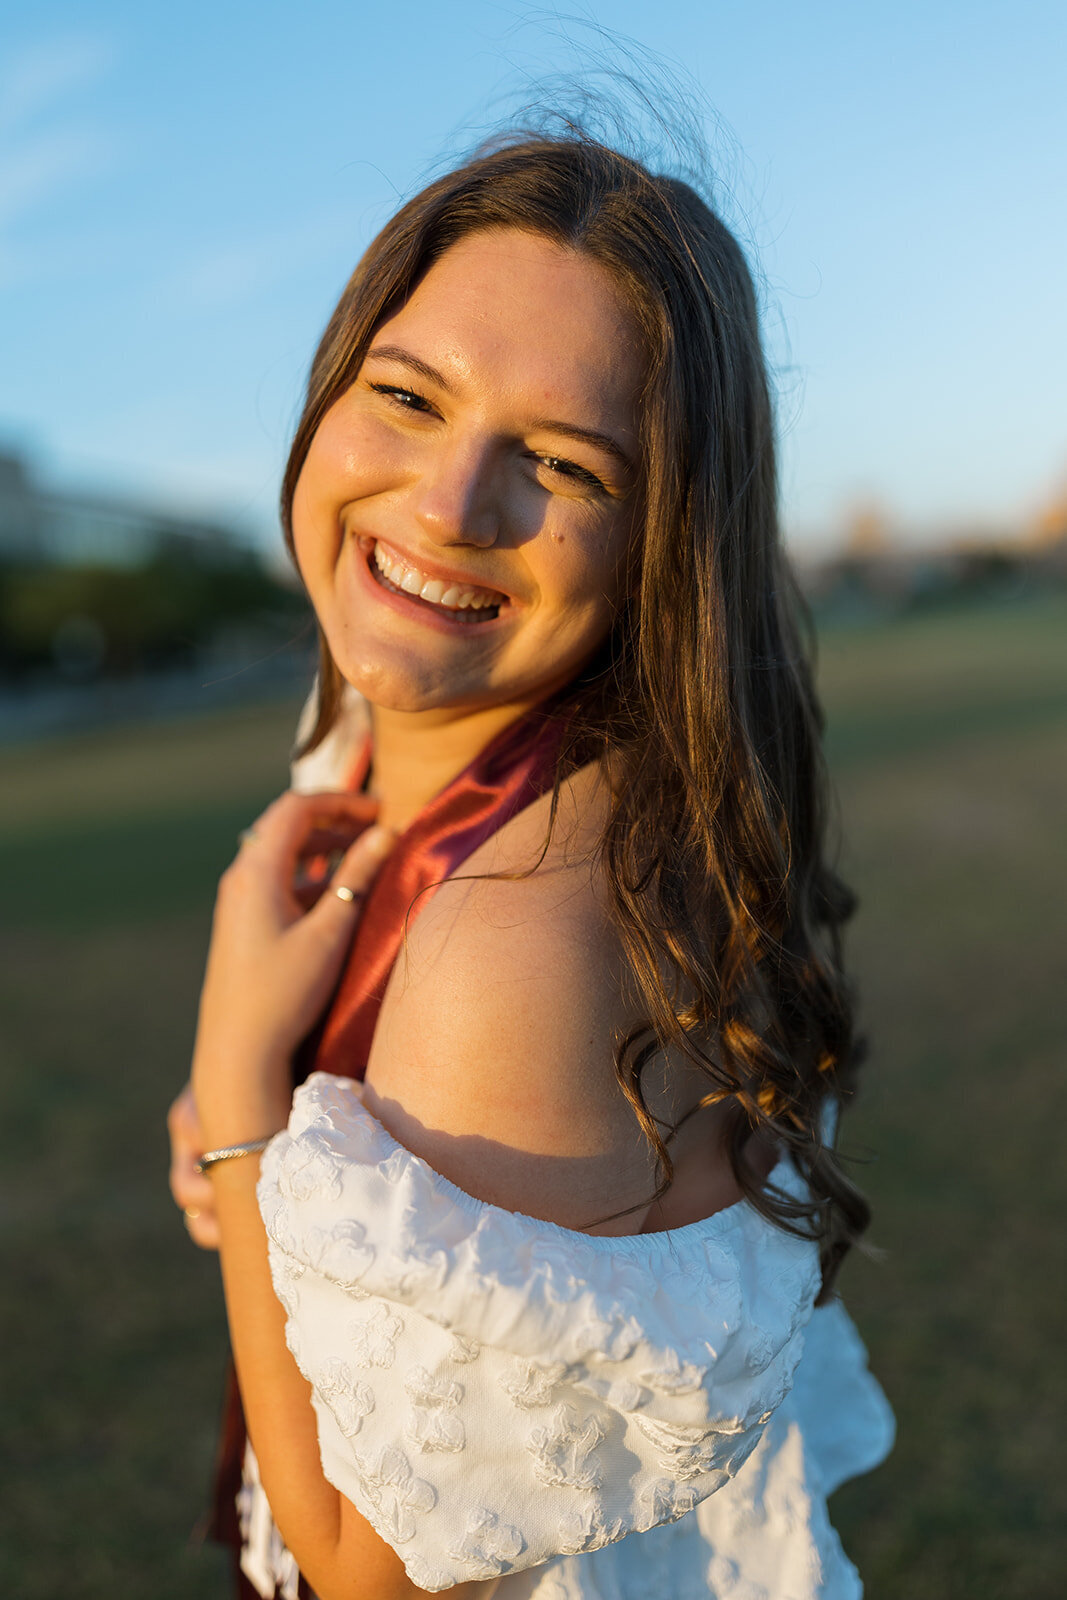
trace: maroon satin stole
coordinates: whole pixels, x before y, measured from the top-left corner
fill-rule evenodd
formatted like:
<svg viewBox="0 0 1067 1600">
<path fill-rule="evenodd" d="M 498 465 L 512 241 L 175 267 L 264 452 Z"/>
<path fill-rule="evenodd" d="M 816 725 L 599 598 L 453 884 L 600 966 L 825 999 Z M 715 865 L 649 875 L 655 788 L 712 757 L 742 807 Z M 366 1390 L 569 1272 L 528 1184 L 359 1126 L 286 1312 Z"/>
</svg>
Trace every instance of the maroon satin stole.
<svg viewBox="0 0 1067 1600">
<path fill-rule="evenodd" d="M 380 870 L 365 901 L 353 945 L 325 1021 L 300 1053 L 296 1068 L 298 1079 L 317 1069 L 353 1079 L 363 1078 L 385 989 L 408 926 L 436 888 L 504 824 L 553 787 L 561 747 L 569 725 L 566 694 L 542 703 L 505 728 L 423 809 L 397 841 Z M 240 1483 L 245 1440 L 244 1422 L 232 1368 L 219 1448 L 212 1536 L 230 1544 L 239 1555 L 240 1541 L 235 1502 Z M 348 785 L 355 790 L 365 785 L 371 759 L 369 743 L 355 762 Z M 237 1569 L 238 1594 L 246 1600 L 257 1600 L 256 1592 Z M 310 1593 L 301 1581 L 301 1596 Z"/>
<path fill-rule="evenodd" d="M 304 1071 L 323 1070 L 342 1077 L 363 1078 L 384 992 L 406 930 L 437 886 L 457 869 L 505 823 L 553 787 L 559 749 L 568 722 L 557 699 L 530 711 L 496 736 L 462 772 L 423 809 L 399 839 L 377 875 L 364 906 L 348 961 L 321 1033 L 300 1064 Z M 363 787 L 370 762 L 369 746 L 363 753 L 350 779 L 351 788 Z"/>
</svg>

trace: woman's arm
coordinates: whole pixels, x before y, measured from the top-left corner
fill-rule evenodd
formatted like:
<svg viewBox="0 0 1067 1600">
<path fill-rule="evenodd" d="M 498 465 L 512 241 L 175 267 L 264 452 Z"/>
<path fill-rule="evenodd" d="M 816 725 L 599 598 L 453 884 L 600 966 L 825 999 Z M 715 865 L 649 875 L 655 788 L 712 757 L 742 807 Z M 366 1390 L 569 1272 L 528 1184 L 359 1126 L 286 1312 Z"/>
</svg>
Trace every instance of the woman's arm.
<svg viewBox="0 0 1067 1600">
<path fill-rule="evenodd" d="M 336 981 L 359 915 L 359 903 L 391 841 L 381 829 L 369 828 L 374 806 L 360 796 L 287 794 L 258 821 L 220 884 L 194 1051 L 192 1085 L 202 1141 L 209 1150 L 269 1136 L 285 1126 L 291 1105 L 290 1054 L 321 1012 Z M 310 1393 L 285 1344 L 284 1315 L 271 1286 L 266 1241 L 255 1192 L 260 1158 L 249 1154 L 209 1168 L 231 1338 L 248 1427 L 273 1515 L 294 1557 L 321 1600 L 405 1600 L 419 1594 L 396 1554 L 323 1476 Z M 361 833 L 311 910 L 298 886 L 306 861 L 350 841 L 355 830 Z M 356 899 L 340 899 L 334 891 L 340 885 L 355 892 Z M 470 1585 L 452 1592 L 476 1594 L 486 1586 Z"/>
<path fill-rule="evenodd" d="M 424 1594 L 408 1579 L 402 1561 L 357 1511 L 323 1476 L 310 1388 L 298 1371 L 285 1343 L 285 1315 L 272 1289 L 264 1231 L 256 1199 L 257 1156 L 220 1164 L 214 1179 L 221 1244 L 221 1260 L 231 1338 L 248 1429 L 272 1515 L 295 1560 L 320 1600 L 411 1600 Z M 448 1591 L 458 1598 L 485 1594 L 493 1584 L 465 1584 Z"/>
<path fill-rule="evenodd" d="M 168 1112 L 167 1127 L 171 1149 L 170 1188 L 175 1203 L 183 1214 L 187 1231 L 192 1241 L 201 1249 L 217 1251 L 219 1242 L 213 1185 L 209 1177 L 199 1172 L 197 1164 L 207 1147 L 204 1143 L 194 1096 L 191 1084 L 187 1084 L 173 1102 Z"/>
</svg>

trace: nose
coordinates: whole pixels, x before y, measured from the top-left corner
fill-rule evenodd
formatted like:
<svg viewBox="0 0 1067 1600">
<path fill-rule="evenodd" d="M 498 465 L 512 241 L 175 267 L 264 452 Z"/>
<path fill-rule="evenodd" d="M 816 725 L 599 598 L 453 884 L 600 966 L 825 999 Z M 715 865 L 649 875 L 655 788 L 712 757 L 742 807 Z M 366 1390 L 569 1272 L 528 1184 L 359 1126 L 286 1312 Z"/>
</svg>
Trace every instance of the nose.
<svg viewBox="0 0 1067 1600">
<path fill-rule="evenodd" d="M 491 547 L 499 538 L 503 521 L 503 486 L 498 462 L 491 440 L 458 439 L 434 454 L 425 464 L 417 485 L 414 508 L 415 518 L 433 541 L 443 546 L 468 545 L 479 547 Z"/>
</svg>

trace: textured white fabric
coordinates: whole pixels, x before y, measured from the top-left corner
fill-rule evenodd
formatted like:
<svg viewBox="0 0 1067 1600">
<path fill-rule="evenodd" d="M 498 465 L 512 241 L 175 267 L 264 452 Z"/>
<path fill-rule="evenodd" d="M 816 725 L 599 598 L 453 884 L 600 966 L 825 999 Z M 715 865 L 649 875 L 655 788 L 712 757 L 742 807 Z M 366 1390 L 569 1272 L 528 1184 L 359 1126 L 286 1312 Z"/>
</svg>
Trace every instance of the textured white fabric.
<svg viewBox="0 0 1067 1600">
<path fill-rule="evenodd" d="M 484 1204 L 461 1191 L 396 1142 L 362 1105 L 360 1085 L 319 1073 L 297 1091 L 289 1127 L 265 1152 L 259 1189 L 276 1291 L 286 1310 L 288 1344 L 313 1390 L 324 1473 L 399 1554 L 413 1583 L 428 1591 L 499 1576 L 498 1600 L 687 1600 L 688 1595 L 733 1600 L 845 1600 L 862 1592 L 827 1519 L 825 1496 L 842 1478 L 875 1465 L 892 1442 L 892 1420 L 847 1315 L 836 1305 L 812 1313 L 820 1275 L 815 1246 L 784 1233 L 743 1202 L 684 1229 L 618 1238 L 592 1237 Z M 770 1182 L 789 1193 L 803 1192 L 796 1170 L 781 1161 Z"/>
</svg>

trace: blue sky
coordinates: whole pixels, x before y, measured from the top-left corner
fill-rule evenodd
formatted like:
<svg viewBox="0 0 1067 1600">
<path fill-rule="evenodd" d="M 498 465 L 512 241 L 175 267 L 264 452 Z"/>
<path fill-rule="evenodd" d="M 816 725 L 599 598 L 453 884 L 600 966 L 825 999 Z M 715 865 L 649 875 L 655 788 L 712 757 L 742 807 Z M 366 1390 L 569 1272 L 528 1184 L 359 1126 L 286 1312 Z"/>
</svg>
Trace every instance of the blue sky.
<svg viewBox="0 0 1067 1600">
<path fill-rule="evenodd" d="M 702 91 L 719 199 L 762 274 L 768 346 L 779 382 L 786 526 L 801 543 L 835 535 L 853 507 L 875 501 L 914 539 L 947 526 L 1024 521 L 1067 484 L 1067 125 L 1061 79 L 1067 54 L 1067 7 L 1045 3 L 857 3 L 597 0 L 551 12 L 495 0 L 352 0 L 51 3 L 6 8 L 0 27 L 0 447 L 24 448 L 52 480 L 132 489 L 184 506 L 227 510 L 271 537 L 277 482 L 312 346 L 361 248 L 403 197 L 523 96 L 523 83 L 588 62 L 597 37 L 576 17 L 596 20 L 691 73 Z"/>
</svg>

